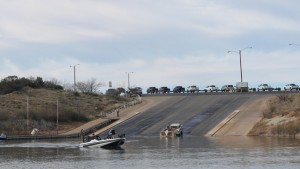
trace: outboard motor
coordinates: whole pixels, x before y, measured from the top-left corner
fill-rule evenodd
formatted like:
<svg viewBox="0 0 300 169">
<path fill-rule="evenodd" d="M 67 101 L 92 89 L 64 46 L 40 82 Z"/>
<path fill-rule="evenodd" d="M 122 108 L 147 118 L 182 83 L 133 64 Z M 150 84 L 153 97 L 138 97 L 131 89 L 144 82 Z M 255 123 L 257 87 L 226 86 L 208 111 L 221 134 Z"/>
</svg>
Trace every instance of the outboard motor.
<svg viewBox="0 0 300 169">
<path fill-rule="evenodd" d="M 125 134 L 121 134 L 117 136 L 120 138 L 125 138 Z"/>
</svg>

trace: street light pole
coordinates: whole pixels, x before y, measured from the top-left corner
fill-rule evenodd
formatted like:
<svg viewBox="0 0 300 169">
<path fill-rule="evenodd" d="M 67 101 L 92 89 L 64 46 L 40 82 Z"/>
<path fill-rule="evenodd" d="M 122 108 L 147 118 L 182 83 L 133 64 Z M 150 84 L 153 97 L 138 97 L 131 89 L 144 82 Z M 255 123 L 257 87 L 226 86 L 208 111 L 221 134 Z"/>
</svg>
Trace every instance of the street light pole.
<svg viewBox="0 0 300 169">
<path fill-rule="evenodd" d="M 251 49 L 253 47 L 247 47 L 238 51 L 228 51 L 228 53 L 233 53 L 231 52 L 238 53 L 239 54 L 240 64 L 240 72 L 241 84 L 243 82 L 242 67 L 242 59 L 241 54 L 243 50 L 247 49 Z"/>
<path fill-rule="evenodd" d="M 59 113 L 58 110 L 59 112 L 58 105 L 58 98 L 57 100 L 57 113 L 56 111 L 57 119 L 57 130 L 56 128 L 57 132 L 58 135 L 58 121 L 59 115 L 58 117 Z"/>
<path fill-rule="evenodd" d="M 29 130 L 29 100 L 27 95 L 26 100 L 26 104 L 27 118 L 27 130 Z"/>
<path fill-rule="evenodd" d="M 130 73 L 134 73 L 132 72 L 126 72 L 126 73 L 128 76 L 128 90 L 130 90 Z"/>
<path fill-rule="evenodd" d="M 80 65 L 78 64 L 74 65 L 69 67 L 73 67 L 74 69 L 74 92 L 76 92 L 76 66 Z"/>
<path fill-rule="evenodd" d="M 240 64 L 240 77 L 241 75 L 240 79 L 241 77 L 241 82 L 243 82 L 242 71 L 242 67 L 241 54 L 241 50 L 239 50 Z"/>
</svg>

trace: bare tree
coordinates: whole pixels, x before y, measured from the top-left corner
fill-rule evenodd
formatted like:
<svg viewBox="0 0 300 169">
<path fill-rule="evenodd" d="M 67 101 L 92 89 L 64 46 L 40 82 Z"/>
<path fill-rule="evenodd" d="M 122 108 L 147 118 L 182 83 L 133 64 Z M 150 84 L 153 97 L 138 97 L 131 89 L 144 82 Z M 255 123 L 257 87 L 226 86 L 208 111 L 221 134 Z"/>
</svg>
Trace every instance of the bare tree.
<svg viewBox="0 0 300 169">
<path fill-rule="evenodd" d="M 96 82 L 98 81 L 94 78 L 91 79 L 84 82 L 77 82 L 76 87 L 77 85 L 78 90 L 82 92 L 83 93 L 91 94 L 96 93 L 98 92 L 100 87 L 104 86 L 104 83 L 98 82 Z"/>
<path fill-rule="evenodd" d="M 64 90 L 69 91 L 69 92 L 73 91 L 74 87 L 73 88 L 73 84 L 68 83 L 64 83 L 63 86 Z"/>
<path fill-rule="evenodd" d="M 55 85 L 61 85 L 61 83 L 58 79 L 54 78 L 52 78 L 48 81 Z"/>
</svg>

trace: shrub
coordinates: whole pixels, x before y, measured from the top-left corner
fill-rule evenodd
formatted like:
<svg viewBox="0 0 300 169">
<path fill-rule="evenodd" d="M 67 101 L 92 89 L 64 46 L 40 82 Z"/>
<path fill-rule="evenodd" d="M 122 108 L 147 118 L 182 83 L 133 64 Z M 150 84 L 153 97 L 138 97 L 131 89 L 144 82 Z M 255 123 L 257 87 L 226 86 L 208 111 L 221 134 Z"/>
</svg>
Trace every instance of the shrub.
<svg viewBox="0 0 300 169">
<path fill-rule="evenodd" d="M 276 96 L 278 97 L 276 98 L 278 98 L 280 102 L 289 102 L 287 101 L 291 102 L 292 100 L 292 96 L 288 94 L 280 94 Z"/>
<path fill-rule="evenodd" d="M 300 133 L 300 120 L 298 120 L 296 121 L 291 122 L 284 124 L 278 125 L 272 129 L 272 134 L 276 135 L 280 135 L 284 136 L 288 135 L 290 136 L 294 136 L 299 133 Z"/>
<path fill-rule="evenodd" d="M 7 121 L 9 118 L 9 114 L 5 112 L 0 112 L 0 121 Z"/>
</svg>

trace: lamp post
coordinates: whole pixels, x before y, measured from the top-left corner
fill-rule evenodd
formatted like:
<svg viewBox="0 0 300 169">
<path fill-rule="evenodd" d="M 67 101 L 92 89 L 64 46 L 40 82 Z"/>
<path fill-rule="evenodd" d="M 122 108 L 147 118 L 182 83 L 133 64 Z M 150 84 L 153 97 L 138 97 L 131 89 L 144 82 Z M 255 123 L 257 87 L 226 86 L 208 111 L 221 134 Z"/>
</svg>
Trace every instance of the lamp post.
<svg viewBox="0 0 300 169">
<path fill-rule="evenodd" d="M 243 82 L 242 69 L 242 65 L 241 54 L 243 50 L 247 49 L 251 49 L 253 47 L 246 47 L 246 48 L 236 51 L 228 51 L 228 53 L 233 53 L 231 52 L 238 53 L 239 54 L 240 62 L 240 72 L 241 84 Z"/>
<path fill-rule="evenodd" d="M 132 73 L 134 72 L 126 72 L 126 73 L 128 76 L 128 90 L 130 90 L 130 73 L 134 74 Z"/>
<path fill-rule="evenodd" d="M 74 65 L 69 67 L 73 67 L 74 69 L 74 92 L 76 92 L 76 66 L 80 65 L 78 64 Z"/>
</svg>

